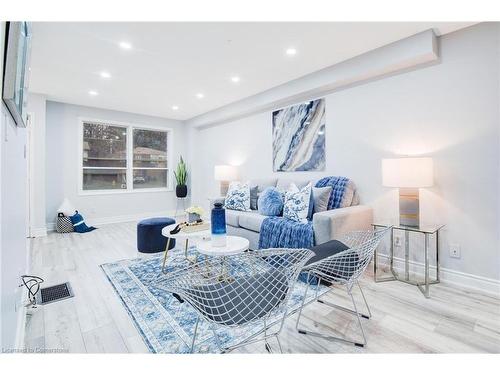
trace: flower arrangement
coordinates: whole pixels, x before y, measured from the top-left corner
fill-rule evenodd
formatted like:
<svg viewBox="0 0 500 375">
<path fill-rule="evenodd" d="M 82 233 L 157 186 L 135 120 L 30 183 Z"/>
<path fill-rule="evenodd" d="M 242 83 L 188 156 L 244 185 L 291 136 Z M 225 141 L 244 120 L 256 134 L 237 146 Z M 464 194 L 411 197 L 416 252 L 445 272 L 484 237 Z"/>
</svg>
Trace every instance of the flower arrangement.
<svg viewBox="0 0 500 375">
<path fill-rule="evenodd" d="M 204 212 L 203 208 L 199 206 L 192 206 L 187 209 L 186 208 L 186 213 L 196 214 L 200 216 L 203 216 Z"/>
<path fill-rule="evenodd" d="M 192 206 L 185 210 L 188 215 L 188 222 L 194 222 L 200 220 L 202 215 L 204 214 L 204 211 L 202 207 L 198 206 Z"/>
</svg>

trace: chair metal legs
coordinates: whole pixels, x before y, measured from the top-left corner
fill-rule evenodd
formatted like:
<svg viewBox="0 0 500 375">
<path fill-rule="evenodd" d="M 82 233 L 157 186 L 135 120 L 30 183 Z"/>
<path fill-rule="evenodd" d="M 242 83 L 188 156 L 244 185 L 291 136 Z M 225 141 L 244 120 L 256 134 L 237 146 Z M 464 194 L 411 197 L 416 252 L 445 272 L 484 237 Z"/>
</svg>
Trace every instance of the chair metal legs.
<svg viewBox="0 0 500 375">
<path fill-rule="evenodd" d="M 273 353 L 272 347 L 267 340 L 273 337 L 276 338 L 278 345 L 279 351 L 281 354 L 283 353 L 281 343 L 279 339 L 279 335 L 283 325 L 283 321 L 278 331 L 268 335 L 268 328 L 264 319 L 264 329 L 253 335 L 249 337 L 242 342 L 233 346 L 227 347 L 223 347 L 217 334 L 215 327 L 213 325 L 212 328 L 213 333 L 217 345 L 222 354 L 228 353 L 235 349 L 248 345 L 255 343 L 264 341 L 265 347 L 268 353 Z M 194 347 L 194 342 L 196 334 L 196 328 L 198 324 L 199 318 L 198 320 L 195 329 L 192 348 Z"/>
<path fill-rule="evenodd" d="M 368 312 L 369 319 L 370 318 L 372 317 L 371 311 L 368 304 L 363 291 L 359 283 L 359 281 L 356 281 L 356 283 L 359 289 L 363 299 Z"/>
<path fill-rule="evenodd" d="M 320 299 L 316 299 L 317 301 L 318 302 L 334 308 L 353 314 L 357 314 L 361 317 L 367 319 L 371 318 L 372 315 L 363 292 L 360 285 L 358 281 L 356 281 L 356 283 L 360 291 L 366 307 L 367 309 L 367 314 L 361 313 L 356 313 L 358 312 L 339 305 L 330 303 Z M 348 295 L 349 293 L 352 299 L 352 293 L 351 293 L 348 288 Z"/>
<path fill-rule="evenodd" d="M 198 316 L 196 321 L 194 330 L 192 342 L 190 350 L 190 353 L 193 353 L 194 349 L 195 340 L 197 335 L 197 331 L 200 318 L 199 316 Z"/>
<path fill-rule="evenodd" d="M 302 313 L 304 307 L 309 285 L 307 285 L 301 307 L 299 311 L 296 326 L 299 333 L 319 337 L 330 340 L 354 344 L 356 346 L 363 347 L 367 344 L 366 338 L 361 320 L 361 318 L 369 319 L 372 315 L 358 280 L 356 282 L 359 288 L 368 312 L 368 314 L 363 314 L 358 311 L 356 303 L 352 294 L 352 287 L 346 286 L 347 292 L 351 299 L 354 309 L 350 309 L 318 299 L 316 295 L 315 300 L 326 305 L 355 315 L 362 335 L 362 341 L 357 340 L 357 341 L 341 337 L 324 334 L 317 332 L 309 331 L 299 328 L 299 324 Z"/>
</svg>

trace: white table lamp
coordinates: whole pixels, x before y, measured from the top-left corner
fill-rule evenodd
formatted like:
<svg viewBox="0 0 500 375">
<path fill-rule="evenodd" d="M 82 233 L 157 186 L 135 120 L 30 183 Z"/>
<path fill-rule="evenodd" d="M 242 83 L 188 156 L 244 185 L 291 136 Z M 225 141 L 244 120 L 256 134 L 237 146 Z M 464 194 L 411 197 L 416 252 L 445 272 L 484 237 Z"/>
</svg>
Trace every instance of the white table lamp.
<svg viewBox="0 0 500 375">
<path fill-rule="evenodd" d="M 417 158 L 410 157 L 404 158 L 382 159 L 382 174 L 383 186 L 399 188 L 399 202 L 400 224 L 415 227 L 419 227 L 419 188 L 428 187 L 433 186 L 433 159 L 428 157 Z"/>
<path fill-rule="evenodd" d="M 214 179 L 220 182 L 220 192 L 221 196 L 226 196 L 230 182 L 236 180 L 238 177 L 238 172 L 236 167 L 228 165 L 216 165 L 214 168 Z"/>
</svg>

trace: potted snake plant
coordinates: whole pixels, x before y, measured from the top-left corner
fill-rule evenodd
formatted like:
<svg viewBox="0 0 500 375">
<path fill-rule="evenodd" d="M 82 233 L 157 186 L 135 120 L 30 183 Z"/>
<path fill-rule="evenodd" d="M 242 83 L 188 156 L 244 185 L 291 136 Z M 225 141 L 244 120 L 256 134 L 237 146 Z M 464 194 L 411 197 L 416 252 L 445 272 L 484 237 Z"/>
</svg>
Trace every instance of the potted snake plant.
<svg viewBox="0 0 500 375">
<path fill-rule="evenodd" d="M 174 170 L 174 174 L 176 181 L 176 196 L 179 198 L 185 198 L 187 195 L 187 187 L 186 183 L 187 179 L 187 167 L 181 155 L 179 162 L 175 171 Z"/>
</svg>

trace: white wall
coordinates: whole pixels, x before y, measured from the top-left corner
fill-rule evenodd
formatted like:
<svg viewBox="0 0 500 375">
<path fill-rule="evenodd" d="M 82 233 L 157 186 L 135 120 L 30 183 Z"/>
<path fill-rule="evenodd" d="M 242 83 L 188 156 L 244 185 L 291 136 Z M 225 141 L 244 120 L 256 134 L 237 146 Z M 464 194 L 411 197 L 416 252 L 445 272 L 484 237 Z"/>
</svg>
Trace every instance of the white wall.
<svg viewBox="0 0 500 375">
<path fill-rule="evenodd" d="M 30 141 L 31 177 L 31 214 L 30 223 L 32 236 L 42 236 L 46 234 L 46 196 L 45 192 L 46 180 L 46 96 L 37 94 L 29 94 L 28 105 L 27 111 L 31 116 L 30 132 L 29 143 Z"/>
<path fill-rule="evenodd" d="M 362 203 L 372 205 L 378 218 L 397 217 L 398 209 L 397 190 L 381 187 L 381 158 L 404 154 L 433 156 L 435 164 L 435 187 L 421 191 L 422 220 L 443 222 L 447 225 L 441 237 L 441 250 L 442 266 L 449 269 L 493 279 L 500 280 L 500 253 L 498 231 L 500 223 L 498 208 L 499 204 L 499 23 L 489 23 L 471 27 L 440 38 L 441 63 L 432 66 L 340 91 L 326 96 L 326 172 L 272 173 L 271 128 L 271 112 L 262 113 L 218 126 L 195 131 L 193 150 L 193 202 L 205 204 L 209 196 L 217 195 L 218 185 L 213 179 L 213 165 L 226 163 L 238 165 L 242 179 L 272 176 L 315 179 L 327 175 L 341 175 L 350 177 L 358 186 Z M 450 243 L 459 243 L 462 249 L 461 259 L 449 258 L 448 247 Z"/>
<path fill-rule="evenodd" d="M 0 124 L 1 128 L 0 153 L 0 273 L 0 348 L 11 349 L 16 347 L 16 332 L 22 322 L 20 313 L 21 309 L 20 305 L 22 288 L 17 287 L 20 283 L 20 275 L 25 273 L 27 269 L 26 222 L 26 161 L 24 157 L 24 149 L 26 142 L 26 130 L 22 128 L 17 128 L 2 100 L 0 104 Z M 4 51 L 5 22 L 0 22 L 0 51 Z M 3 71 L 3 53 L 0 53 L 0 71 Z M 0 88 L 2 83 L 0 77 Z"/>
<path fill-rule="evenodd" d="M 175 167 L 180 155 L 184 155 L 187 150 L 186 145 L 186 131 L 184 125 L 179 121 L 108 110 L 47 101 L 46 112 L 46 220 L 49 225 L 55 221 L 56 212 L 65 197 L 82 213 L 88 224 L 101 223 L 118 220 L 133 220 L 138 217 L 160 214 L 166 215 L 175 209 L 176 204 L 175 191 L 165 192 L 151 192 L 111 193 L 95 195 L 79 195 L 78 190 L 79 167 L 78 158 L 78 149 L 79 145 L 78 132 L 79 121 L 80 117 L 162 127 L 173 129 L 173 160 L 169 160 L 170 168 Z"/>
</svg>

